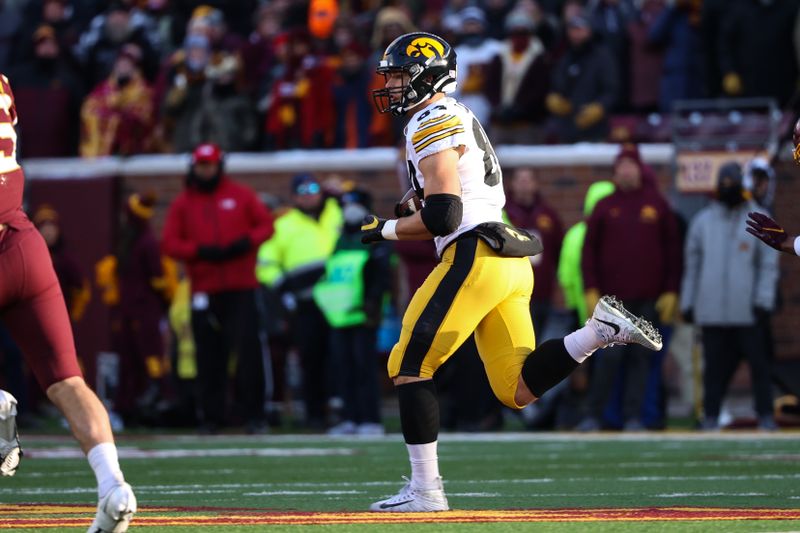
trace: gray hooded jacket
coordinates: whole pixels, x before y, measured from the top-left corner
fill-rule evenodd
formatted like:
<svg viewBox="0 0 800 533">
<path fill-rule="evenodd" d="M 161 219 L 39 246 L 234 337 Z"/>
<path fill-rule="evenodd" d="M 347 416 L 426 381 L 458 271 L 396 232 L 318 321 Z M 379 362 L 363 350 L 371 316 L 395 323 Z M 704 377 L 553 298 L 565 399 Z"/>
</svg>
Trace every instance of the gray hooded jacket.
<svg viewBox="0 0 800 533">
<path fill-rule="evenodd" d="M 754 307 L 774 310 L 778 275 L 778 252 L 745 232 L 748 211 L 764 211 L 752 202 L 746 202 L 733 209 L 715 201 L 698 213 L 690 223 L 685 245 L 685 265 L 681 290 L 680 308 L 684 312 L 692 309 L 695 323 L 702 326 L 747 326 L 755 324 Z"/>
</svg>

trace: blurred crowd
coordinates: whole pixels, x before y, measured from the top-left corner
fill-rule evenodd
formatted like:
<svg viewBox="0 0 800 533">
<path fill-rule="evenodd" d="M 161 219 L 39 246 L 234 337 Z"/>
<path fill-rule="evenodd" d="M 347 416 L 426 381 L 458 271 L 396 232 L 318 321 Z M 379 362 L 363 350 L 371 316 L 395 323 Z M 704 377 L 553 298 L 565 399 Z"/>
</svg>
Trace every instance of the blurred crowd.
<svg viewBox="0 0 800 533">
<path fill-rule="evenodd" d="M 359 222 L 372 208 L 371 194 L 356 182 L 297 174 L 283 199 L 261 195 L 225 176 L 224 152 L 306 148 L 354 148 L 398 145 L 403 123 L 373 110 L 371 90 L 384 85 L 373 69 L 384 48 L 398 35 L 417 29 L 437 33 L 456 46 L 460 99 L 479 117 L 495 144 L 665 140 L 663 126 L 676 101 L 701 98 L 771 97 L 784 109 L 797 107 L 798 0 L 453 0 L 449 1 L 211 0 L 0 0 L 0 70 L 10 78 L 20 118 L 20 155 L 24 158 L 192 152 L 185 190 L 171 205 L 162 236 L 150 227 L 157 200 L 152 193 L 127 196 L 117 247 L 90 272 L 80 272 L 60 231 L 59 215 L 51 206 L 34 206 L 31 217 L 48 242 L 73 321 L 80 321 L 93 292 L 109 310 L 111 336 L 109 353 L 98 359 L 99 387 L 118 424 L 192 425 L 212 434 L 234 424 L 256 434 L 285 424 L 338 434 L 382 433 L 382 404 L 390 387 L 381 366 L 398 335 L 404 306 L 438 260 L 431 242 L 402 242 L 366 248 L 359 243 Z M 546 252 L 530 259 L 537 280 L 530 307 L 538 341 L 557 337 L 586 320 L 601 293 L 617 294 L 633 311 L 659 323 L 668 346 L 655 358 L 629 346 L 604 350 L 519 416 L 525 427 L 589 430 L 663 428 L 667 420 L 667 393 L 663 370 L 666 351 L 673 353 L 684 397 L 702 429 L 716 430 L 725 422 L 724 401 L 740 359 L 750 363 L 756 424 L 774 430 L 770 318 L 777 306 L 777 257 L 743 231 L 747 211 L 773 209 L 775 173 L 765 161 L 723 165 L 713 199 L 691 219 L 683 219 L 659 192 L 653 171 L 642 162 L 635 144 L 622 144 L 610 181 L 595 182 L 586 193 L 585 220 L 568 229 L 544 197 L 534 168 L 506 168 L 507 220 L 540 236 Z M 486 430 L 501 428 L 507 414 L 491 393 L 474 342 L 469 339 L 435 377 L 442 397 L 442 426 L 448 429 Z M 0 327 L 0 347 L 7 383 L 25 388 L 25 372 L 12 342 Z M 39 398 L 33 386 L 12 392 L 33 407 Z"/>
<path fill-rule="evenodd" d="M 454 44 L 458 57 L 459 97 L 475 112 L 496 144 L 573 142 L 584 140 L 643 141 L 668 139 L 667 116 L 676 101 L 709 97 L 772 97 L 782 108 L 796 103 L 798 4 L 796 0 L 515 0 L 359 1 L 311 0 L 5 0 L 0 3 L 0 70 L 10 77 L 21 122 L 20 150 L 22 158 L 184 152 L 204 141 L 214 141 L 228 152 L 296 148 L 348 148 L 397 145 L 401 125 L 374 112 L 370 90 L 383 85 L 373 68 L 385 47 L 398 35 L 416 29 L 437 33 Z"/>
</svg>

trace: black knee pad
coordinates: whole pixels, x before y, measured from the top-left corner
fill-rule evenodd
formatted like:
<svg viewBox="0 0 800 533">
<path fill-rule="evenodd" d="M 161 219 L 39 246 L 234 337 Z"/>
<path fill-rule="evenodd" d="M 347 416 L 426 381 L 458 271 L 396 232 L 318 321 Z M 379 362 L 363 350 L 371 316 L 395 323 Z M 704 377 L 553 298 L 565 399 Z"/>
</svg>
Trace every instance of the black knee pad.
<svg viewBox="0 0 800 533">
<path fill-rule="evenodd" d="M 439 407 L 435 383 L 431 380 L 426 380 L 402 384 L 397 386 L 402 431 L 406 444 L 426 444 L 437 440 L 439 427 Z"/>
</svg>

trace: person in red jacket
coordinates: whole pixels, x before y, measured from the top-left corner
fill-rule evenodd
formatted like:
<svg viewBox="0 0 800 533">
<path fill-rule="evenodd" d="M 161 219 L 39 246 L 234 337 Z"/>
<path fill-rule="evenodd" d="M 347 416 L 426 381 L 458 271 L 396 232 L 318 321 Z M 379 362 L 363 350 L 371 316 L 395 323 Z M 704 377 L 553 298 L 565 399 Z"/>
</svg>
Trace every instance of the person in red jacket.
<svg viewBox="0 0 800 533">
<path fill-rule="evenodd" d="M 223 153 L 216 144 L 199 144 L 194 150 L 185 188 L 170 206 L 163 232 L 162 249 L 165 254 L 183 262 L 191 284 L 192 327 L 196 349 L 202 431 L 215 432 L 226 422 L 228 359 L 231 352 L 237 353 L 236 394 L 248 431 L 255 433 L 264 431 L 264 408 L 266 384 L 271 380 L 260 335 L 255 270 L 257 247 L 273 234 L 273 217 L 258 199 L 253 190 L 228 178 L 223 171 Z"/>
<path fill-rule="evenodd" d="M 634 145 L 624 145 L 615 159 L 613 180 L 616 190 L 598 203 L 588 221 L 582 256 L 582 268 L 588 311 L 592 312 L 601 294 L 613 294 L 626 302 L 626 307 L 633 313 L 661 325 L 671 323 L 677 313 L 678 295 L 681 277 L 682 251 L 676 216 L 655 185 L 654 177 L 640 159 L 638 148 Z M 604 350 L 601 358 L 595 358 L 588 399 L 589 415 L 578 427 L 582 430 L 599 429 L 601 415 L 611 393 L 620 365 L 626 364 L 623 405 L 624 429 L 629 430 L 643 429 L 640 417 L 644 400 L 650 360 L 649 352 L 631 344 Z"/>
<path fill-rule="evenodd" d="M 557 269 L 564 233 L 562 223 L 557 213 L 542 197 L 538 179 L 533 169 L 529 167 L 521 167 L 514 170 L 509 186 L 510 194 L 507 198 L 505 210 L 510 222 L 516 227 L 521 228 L 538 237 L 543 244 L 544 252 L 530 258 L 535 278 L 535 283 L 531 301 L 531 310 L 535 333 L 540 340 L 546 340 L 542 335 L 552 308 Z"/>
</svg>

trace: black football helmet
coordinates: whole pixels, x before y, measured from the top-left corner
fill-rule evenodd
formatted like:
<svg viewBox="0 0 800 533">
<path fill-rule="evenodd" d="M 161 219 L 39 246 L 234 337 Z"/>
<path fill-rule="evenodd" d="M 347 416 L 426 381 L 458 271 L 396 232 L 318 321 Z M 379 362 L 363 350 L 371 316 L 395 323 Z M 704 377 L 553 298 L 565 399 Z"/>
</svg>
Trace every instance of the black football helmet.
<svg viewBox="0 0 800 533">
<path fill-rule="evenodd" d="M 408 82 L 401 87 L 380 89 L 373 91 L 373 99 L 377 110 L 381 113 L 391 112 L 397 116 L 401 116 L 411 109 L 428 99 L 438 92 L 449 93 L 454 91 L 456 87 L 457 68 L 455 51 L 445 40 L 433 34 L 422 32 L 413 32 L 398 37 L 388 46 L 376 70 L 380 75 L 398 71 L 408 74 Z"/>
</svg>

